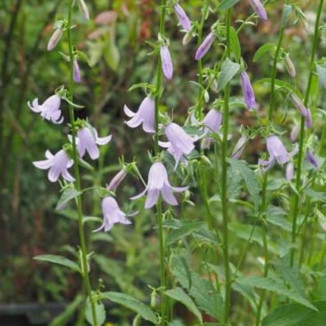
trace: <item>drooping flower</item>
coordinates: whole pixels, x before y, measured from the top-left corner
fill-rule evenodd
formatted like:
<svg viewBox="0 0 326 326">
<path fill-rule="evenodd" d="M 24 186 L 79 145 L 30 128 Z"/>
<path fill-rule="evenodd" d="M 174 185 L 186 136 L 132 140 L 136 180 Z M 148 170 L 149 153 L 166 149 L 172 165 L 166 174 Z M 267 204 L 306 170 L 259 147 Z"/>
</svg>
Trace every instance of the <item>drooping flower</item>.
<svg viewBox="0 0 326 326">
<path fill-rule="evenodd" d="M 33 103 L 28 102 L 28 105 L 31 110 L 36 113 L 40 113 L 43 118 L 47 120 L 51 121 L 56 124 L 59 124 L 63 122 L 63 117 L 61 117 L 60 104 L 61 106 L 61 98 L 57 95 L 56 94 L 51 96 L 41 105 L 39 105 L 38 100 L 36 97 L 32 102 Z"/>
<path fill-rule="evenodd" d="M 99 157 L 99 149 L 97 145 L 105 145 L 111 141 L 112 137 L 111 135 L 104 137 L 98 137 L 98 133 L 97 133 L 96 129 L 90 126 L 85 126 L 77 131 L 77 148 L 79 155 L 82 159 L 86 152 L 86 150 L 93 161 Z"/>
<path fill-rule="evenodd" d="M 293 162 L 288 162 L 286 168 L 286 179 L 287 181 L 291 181 L 293 179 L 294 175 L 294 166 Z"/>
<path fill-rule="evenodd" d="M 47 46 L 47 50 L 50 51 L 51 51 L 56 47 L 60 40 L 63 34 L 63 30 L 60 28 L 59 28 L 55 30 L 49 40 Z"/>
<path fill-rule="evenodd" d="M 247 106 L 248 109 L 251 110 L 255 109 L 256 107 L 255 95 L 248 75 L 245 71 L 243 71 L 240 76 L 241 76 L 241 82 L 242 88 L 244 95 L 245 102 Z"/>
<path fill-rule="evenodd" d="M 93 231 L 96 232 L 104 228 L 105 232 L 109 231 L 113 226 L 114 224 L 119 223 L 127 225 L 131 224 L 131 221 L 126 218 L 126 213 L 122 212 L 118 205 L 117 201 L 112 197 L 110 196 L 106 196 L 108 197 L 103 198 L 102 202 L 103 222 L 103 224 L 97 229 Z"/>
<path fill-rule="evenodd" d="M 125 104 L 124 109 L 124 111 L 127 116 L 131 118 L 129 121 L 125 121 L 125 122 L 129 127 L 134 128 L 138 127 L 141 123 L 144 131 L 148 133 L 155 133 L 155 103 L 153 99 L 149 97 L 145 97 L 145 98 L 140 105 L 138 110 L 137 113 L 135 113 L 129 109 Z"/>
<path fill-rule="evenodd" d="M 267 138 L 266 142 L 267 148 L 269 154 L 269 158 L 268 161 L 263 160 L 259 159 L 259 164 L 265 167 L 265 171 L 271 168 L 275 163 L 276 162 L 281 165 L 283 165 L 288 162 L 289 162 L 293 155 L 294 156 L 297 152 L 297 147 L 295 147 L 293 151 L 289 153 L 287 151 L 285 147 L 279 138 L 275 135 L 272 135 Z"/>
<path fill-rule="evenodd" d="M 63 149 L 58 152 L 54 156 L 48 149 L 45 154 L 47 159 L 42 161 L 37 161 L 33 162 L 33 165 L 38 168 L 44 170 L 49 169 L 48 176 L 49 181 L 55 182 L 59 179 L 60 175 L 67 181 L 72 182 L 76 180 L 69 174 L 68 170 L 73 164 L 73 160 L 70 159 L 67 154 Z"/>
<path fill-rule="evenodd" d="M 176 162 L 175 165 L 175 170 L 181 158 L 186 155 L 190 154 L 195 147 L 194 142 L 198 140 L 198 137 L 192 137 L 187 134 L 180 126 L 172 122 L 165 127 L 165 134 L 169 142 L 164 142 L 160 141 L 159 144 L 162 147 L 167 148 L 168 152 L 173 156 Z"/>
<path fill-rule="evenodd" d="M 206 115 L 203 121 L 204 128 L 203 130 L 205 137 L 201 145 L 202 148 L 205 149 L 209 148 L 211 144 L 214 139 L 208 136 L 213 133 L 217 133 L 219 130 L 221 125 L 222 119 L 222 114 L 218 111 L 214 109 L 211 109 Z"/>
<path fill-rule="evenodd" d="M 186 31 L 190 31 L 191 29 L 191 23 L 189 18 L 182 7 L 178 3 L 173 6 L 174 10 L 178 18 L 180 24 Z"/>
<path fill-rule="evenodd" d="M 168 46 L 164 45 L 160 47 L 161 64 L 163 73 L 166 78 L 166 79 L 171 80 L 173 76 L 173 65 L 172 60 Z"/>
<path fill-rule="evenodd" d="M 107 187 L 108 190 L 113 191 L 118 187 L 125 177 L 126 177 L 127 173 L 125 169 L 122 169 L 114 176 Z"/>
<path fill-rule="evenodd" d="M 312 124 L 312 120 L 311 113 L 310 109 L 306 108 L 304 104 L 299 98 L 298 96 L 293 93 L 290 96 L 293 103 L 296 108 L 305 119 L 305 124 L 307 128 L 311 128 Z"/>
<path fill-rule="evenodd" d="M 247 143 L 248 137 L 246 135 L 242 135 L 236 144 L 233 150 L 232 154 L 232 158 L 235 159 L 239 159 L 241 156 L 245 147 L 246 141 Z"/>
<path fill-rule="evenodd" d="M 306 154 L 306 158 L 308 162 L 309 162 L 316 168 L 318 168 L 318 163 L 317 159 L 311 150 L 308 150 Z"/>
<path fill-rule="evenodd" d="M 268 20 L 267 14 L 265 9 L 260 0 L 248 0 L 252 8 L 256 13 L 259 17 L 260 19 L 265 21 Z"/>
<path fill-rule="evenodd" d="M 89 20 L 90 17 L 88 8 L 84 0 L 78 0 L 78 3 L 79 9 L 86 20 Z"/>
<path fill-rule="evenodd" d="M 73 63 L 73 78 L 76 83 L 81 83 L 82 79 L 81 80 L 81 75 L 80 68 L 78 62 L 76 58 L 74 58 Z"/>
<path fill-rule="evenodd" d="M 178 203 L 173 193 L 174 192 L 182 192 L 188 189 L 188 187 L 174 187 L 170 185 L 166 168 L 161 162 L 155 162 L 151 167 L 149 171 L 148 180 L 147 186 L 143 192 L 138 195 L 131 198 L 133 200 L 143 197 L 147 191 L 147 198 L 145 204 L 145 208 L 148 209 L 154 206 L 157 202 L 160 194 L 161 194 L 164 201 L 173 206 L 178 205 Z"/>
<path fill-rule="evenodd" d="M 204 57 L 209 50 L 213 43 L 216 38 L 215 34 L 211 32 L 210 32 L 199 47 L 195 55 L 195 60 L 199 60 Z"/>
</svg>

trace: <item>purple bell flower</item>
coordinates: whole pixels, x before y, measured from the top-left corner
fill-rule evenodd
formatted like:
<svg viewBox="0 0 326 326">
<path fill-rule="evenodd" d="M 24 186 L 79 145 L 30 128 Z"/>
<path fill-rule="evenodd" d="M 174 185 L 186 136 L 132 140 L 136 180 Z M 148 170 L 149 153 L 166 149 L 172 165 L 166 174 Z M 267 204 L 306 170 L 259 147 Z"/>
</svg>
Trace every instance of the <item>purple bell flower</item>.
<svg viewBox="0 0 326 326">
<path fill-rule="evenodd" d="M 125 122 L 129 127 L 134 128 L 138 127 L 141 123 L 144 131 L 148 133 L 155 133 L 155 104 L 154 99 L 153 99 L 149 97 L 145 97 L 145 98 L 140 105 L 138 110 L 137 113 L 135 113 L 129 109 L 125 104 L 124 109 L 124 111 L 127 116 L 131 118 L 129 121 L 125 121 Z"/>
<path fill-rule="evenodd" d="M 81 80 L 81 75 L 80 68 L 78 62 L 76 58 L 74 58 L 73 63 L 73 78 L 76 83 L 81 83 L 82 79 Z"/>
<path fill-rule="evenodd" d="M 160 49 L 161 62 L 162 68 L 163 73 L 166 78 L 166 79 L 171 80 L 173 76 L 173 65 L 172 60 L 169 49 L 166 45 L 162 45 Z"/>
<path fill-rule="evenodd" d="M 265 21 L 268 20 L 267 14 L 265 9 L 260 0 L 248 0 L 252 8 L 256 13 L 259 17 L 260 19 Z"/>
<path fill-rule="evenodd" d="M 308 162 L 310 162 L 317 170 L 318 166 L 318 162 L 317 159 L 313 153 L 311 152 L 313 151 L 308 150 L 306 154 L 306 158 Z"/>
<path fill-rule="evenodd" d="M 235 159 L 239 159 L 241 156 L 245 147 L 245 145 L 247 141 L 248 137 L 246 135 L 242 135 L 236 144 L 232 153 L 232 158 Z"/>
<path fill-rule="evenodd" d="M 217 133 L 220 129 L 220 128 L 222 121 L 222 114 L 218 111 L 214 109 L 211 109 L 206 115 L 203 121 L 204 128 L 203 130 L 205 137 L 201 145 L 202 148 L 205 149 L 209 148 L 211 144 L 214 139 L 207 136 L 213 133 Z"/>
<path fill-rule="evenodd" d="M 199 47 L 195 55 L 195 60 L 199 60 L 203 58 L 209 50 L 213 43 L 216 38 L 215 34 L 211 32 L 210 32 Z"/>
<path fill-rule="evenodd" d="M 61 117 L 60 104 L 61 106 L 61 98 L 57 95 L 56 94 L 51 96 L 41 105 L 39 105 L 37 97 L 32 101 L 32 105 L 29 101 L 28 105 L 31 110 L 36 113 L 40 113 L 42 117 L 43 118 L 52 122 L 56 124 L 59 124 L 63 122 L 63 117 Z"/>
<path fill-rule="evenodd" d="M 147 191 L 147 198 L 145 204 L 145 208 L 148 209 L 154 206 L 157 202 L 160 194 L 162 195 L 163 200 L 169 204 L 174 206 L 179 205 L 172 191 L 178 192 L 182 192 L 188 189 L 188 187 L 174 187 L 170 185 L 166 168 L 161 162 L 155 162 L 151 167 L 149 171 L 148 180 L 147 186 L 143 192 L 138 195 L 131 198 L 133 200 L 138 199 L 144 196 Z"/>
<path fill-rule="evenodd" d="M 299 97 L 292 93 L 291 95 L 291 99 L 293 103 L 296 108 L 305 119 L 305 124 L 307 128 L 311 128 L 312 124 L 312 122 L 311 111 L 307 108 L 306 108 L 304 104 L 299 98 Z"/>
<path fill-rule="evenodd" d="M 122 169 L 114 176 L 107 187 L 108 190 L 113 191 L 117 188 L 127 175 L 127 171 L 124 169 Z"/>
<path fill-rule="evenodd" d="M 73 160 L 70 159 L 67 154 L 63 149 L 58 152 L 54 156 L 48 149 L 45 154 L 47 159 L 42 161 L 37 161 L 33 162 L 33 165 L 38 168 L 44 170 L 49 169 L 48 176 L 49 181 L 55 182 L 59 179 L 60 175 L 67 181 L 72 182 L 76 180 L 69 174 L 68 170 L 73 164 Z"/>
<path fill-rule="evenodd" d="M 99 156 L 99 150 L 97 145 L 105 145 L 111 141 L 112 137 L 111 135 L 104 137 L 98 137 L 98 133 L 97 133 L 96 129 L 90 126 L 85 126 L 77 131 L 77 149 L 80 157 L 82 158 L 85 154 L 87 151 L 92 160 L 96 160 Z"/>
<path fill-rule="evenodd" d="M 104 198 L 103 197 L 102 204 L 103 220 L 103 224 L 97 229 L 92 232 L 94 232 L 101 231 L 103 227 L 105 232 L 109 231 L 113 226 L 114 224 L 118 223 L 127 225 L 131 224 L 131 221 L 126 218 L 126 214 L 121 211 L 116 200 L 112 197 L 108 196 Z"/>
<path fill-rule="evenodd" d="M 183 29 L 187 31 L 187 32 L 191 30 L 191 23 L 188 16 L 187 15 L 182 7 L 178 4 L 179 3 L 175 4 L 173 8 L 178 18 L 180 24 L 183 28 Z"/>
<path fill-rule="evenodd" d="M 267 138 L 266 142 L 267 148 L 269 155 L 269 160 L 267 161 L 259 159 L 259 164 L 263 166 L 265 171 L 271 168 L 275 163 L 276 162 L 281 165 L 285 165 L 284 164 L 289 162 L 292 157 L 297 153 L 298 149 L 296 146 L 293 151 L 290 153 L 288 153 L 285 147 L 279 138 L 280 137 L 274 136 L 276 135 L 272 135 Z"/>
<path fill-rule="evenodd" d="M 59 28 L 55 30 L 49 40 L 47 46 L 47 50 L 50 51 L 51 51 L 56 47 L 60 40 L 63 34 L 63 30 L 60 28 Z"/>
<path fill-rule="evenodd" d="M 198 140 L 198 137 L 192 137 L 187 134 L 180 126 L 176 124 L 171 122 L 165 128 L 165 134 L 169 142 L 158 142 L 161 147 L 167 148 L 168 152 L 173 156 L 176 162 L 175 165 L 175 170 L 181 158 L 186 155 L 190 154 L 195 147 L 194 142 Z"/>
<path fill-rule="evenodd" d="M 255 109 L 256 107 L 255 95 L 248 75 L 244 70 L 241 74 L 241 83 L 244 95 L 245 102 L 247 106 L 248 109 L 251 110 Z"/>
</svg>

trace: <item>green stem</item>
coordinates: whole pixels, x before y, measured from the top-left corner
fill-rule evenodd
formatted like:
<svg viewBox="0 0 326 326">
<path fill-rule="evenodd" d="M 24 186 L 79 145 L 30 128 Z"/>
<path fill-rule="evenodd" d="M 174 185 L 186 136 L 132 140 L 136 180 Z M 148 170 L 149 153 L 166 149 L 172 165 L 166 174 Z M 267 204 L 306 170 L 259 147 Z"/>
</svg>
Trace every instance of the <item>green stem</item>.
<svg viewBox="0 0 326 326">
<path fill-rule="evenodd" d="M 301 117 L 300 133 L 299 144 L 299 151 L 298 156 L 297 169 L 296 182 L 295 182 L 297 193 L 294 193 L 293 207 L 292 212 L 292 247 L 290 257 L 290 263 L 292 267 L 294 263 L 295 250 L 294 246 L 296 241 L 297 233 L 297 218 L 299 211 L 299 203 L 301 192 L 301 177 L 304 154 L 305 127 L 305 121 L 304 117 Z M 317 11 L 317 15 L 315 25 L 315 29 L 310 61 L 310 69 L 307 88 L 305 93 L 304 104 L 306 107 L 308 106 L 311 92 L 314 73 L 314 63 L 318 45 L 319 33 L 319 28 L 321 16 L 324 0 L 320 0 Z"/>
<path fill-rule="evenodd" d="M 82 203 L 82 199 L 80 194 L 76 199 L 76 203 L 78 218 L 79 239 L 80 241 L 81 253 L 82 275 L 85 288 L 90 302 L 93 320 L 93 325 L 96 326 L 98 325 L 96 313 L 95 303 L 93 299 L 89 276 L 87 257 L 87 252 L 85 234 L 83 222 Z M 73 0 L 69 0 L 68 21 L 67 25 L 67 29 L 69 49 L 69 56 L 70 60 L 69 65 L 69 98 L 70 102 L 73 102 L 74 89 L 73 70 L 73 59 L 74 61 L 73 47 L 71 30 L 72 24 L 72 18 Z M 76 133 L 74 111 L 73 105 L 69 104 L 69 114 L 72 132 L 72 142 L 73 154 L 75 183 L 75 189 L 80 193 L 81 189 L 80 175 L 78 163 L 78 157 L 76 143 Z"/>
<path fill-rule="evenodd" d="M 224 260 L 225 282 L 225 301 L 223 321 L 227 325 L 229 318 L 231 291 L 231 286 L 230 263 L 229 252 L 228 229 L 228 225 L 229 221 L 228 212 L 229 201 L 227 191 L 227 168 L 228 170 L 227 158 L 229 123 L 229 109 L 230 87 L 230 83 L 227 83 L 224 93 L 224 101 L 223 124 L 222 158 L 222 171 L 221 188 L 223 224 L 223 246 Z M 228 9 L 226 13 L 226 26 L 227 48 L 227 55 L 230 59 L 231 56 L 230 35 L 232 9 Z"/>
</svg>

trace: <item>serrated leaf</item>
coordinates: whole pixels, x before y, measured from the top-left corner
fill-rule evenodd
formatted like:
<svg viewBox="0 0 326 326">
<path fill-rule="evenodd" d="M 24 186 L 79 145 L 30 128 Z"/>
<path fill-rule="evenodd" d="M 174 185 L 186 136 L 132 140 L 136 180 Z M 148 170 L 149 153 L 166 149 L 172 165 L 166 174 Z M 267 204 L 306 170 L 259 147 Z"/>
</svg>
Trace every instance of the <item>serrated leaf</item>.
<svg viewBox="0 0 326 326">
<path fill-rule="evenodd" d="M 142 302 L 129 295 L 123 293 L 117 292 L 104 292 L 106 293 L 102 293 L 98 296 L 102 299 L 107 299 L 111 301 L 121 305 L 135 312 L 141 316 L 144 319 L 156 324 L 158 323 L 157 317 L 151 309 L 146 305 Z"/>
<path fill-rule="evenodd" d="M 288 289 L 285 285 L 281 284 L 270 278 L 266 277 L 257 277 L 253 276 L 255 277 L 239 278 L 237 279 L 237 283 L 246 285 L 262 289 L 282 295 L 313 310 L 317 310 L 317 308 L 309 302 L 306 298 L 295 292 Z"/>
<path fill-rule="evenodd" d="M 224 10 L 228 9 L 232 7 L 241 0 L 223 0 L 220 4 L 218 8 L 220 10 Z"/>
<path fill-rule="evenodd" d="M 263 56 L 268 52 L 269 52 L 273 49 L 275 49 L 275 45 L 272 43 L 265 43 L 265 44 L 258 48 L 258 49 L 255 53 L 253 58 L 253 62 L 256 62 Z"/>
<path fill-rule="evenodd" d="M 229 59 L 227 58 L 223 63 L 222 65 L 220 74 L 218 80 L 218 89 L 219 91 L 223 89 L 225 89 L 224 88 L 228 82 L 230 82 L 233 77 L 237 74 L 240 69 L 240 64 L 233 62 Z"/>
<path fill-rule="evenodd" d="M 79 272 L 80 274 L 80 269 L 78 265 L 76 263 L 65 257 L 57 255 L 40 255 L 33 258 L 34 259 L 38 261 L 44 261 L 49 262 L 66 267 L 76 272 Z"/>
<path fill-rule="evenodd" d="M 68 188 L 64 190 L 61 195 L 56 206 L 56 210 L 60 210 L 64 208 L 67 203 L 71 200 L 77 197 L 83 193 L 80 192 L 73 188 Z"/>
<path fill-rule="evenodd" d="M 97 321 L 96 325 L 100 325 L 99 326 L 103 325 L 106 319 L 106 312 L 103 303 L 99 302 L 95 303 L 95 308 Z M 86 303 L 85 310 L 85 315 L 86 319 L 91 325 L 95 325 L 95 323 L 93 319 L 93 317 L 91 305 L 89 299 L 88 299 Z"/>
<path fill-rule="evenodd" d="M 196 316 L 198 320 L 202 323 L 202 317 L 200 312 L 193 301 L 188 295 L 188 294 L 184 292 L 184 290 L 179 287 L 164 292 L 164 294 L 179 302 L 180 302 L 186 306 L 189 310 L 190 311 Z"/>
</svg>

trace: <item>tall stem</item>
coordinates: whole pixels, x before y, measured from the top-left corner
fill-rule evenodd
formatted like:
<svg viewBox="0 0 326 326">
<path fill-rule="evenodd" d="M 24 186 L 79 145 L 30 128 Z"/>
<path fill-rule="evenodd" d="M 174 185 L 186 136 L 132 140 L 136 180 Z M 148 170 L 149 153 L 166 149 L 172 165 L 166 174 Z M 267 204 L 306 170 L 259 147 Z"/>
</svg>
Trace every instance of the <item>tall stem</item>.
<svg viewBox="0 0 326 326">
<path fill-rule="evenodd" d="M 96 313 L 95 303 L 93 299 L 88 270 L 87 253 L 85 234 L 83 222 L 82 204 L 82 200 L 81 195 L 76 197 L 76 202 L 78 218 L 79 240 L 80 240 L 81 252 L 82 275 L 84 284 L 88 297 L 90 301 L 93 321 L 93 325 L 96 326 L 98 325 Z M 69 56 L 70 60 L 69 65 L 69 99 L 71 103 L 73 102 L 74 92 L 73 67 L 73 63 L 74 59 L 72 37 L 71 31 L 72 23 L 72 18 L 73 0 L 69 0 L 68 21 L 67 27 L 69 50 Z M 79 192 L 81 191 L 80 173 L 78 163 L 78 157 L 76 143 L 76 133 L 74 111 L 73 105 L 69 103 L 69 114 L 72 131 L 72 145 L 73 151 L 74 171 L 74 175 L 76 180 L 75 185 L 76 190 Z"/>
<path fill-rule="evenodd" d="M 221 184 L 222 190 L 221 194 L 222 200 L 223 228 L 223 245 L 224 259 L 225 281 L 225 302 L 223 322 L 227 324 L 229 318 L 231 291 L 231 283 L 229 251 L 228 232 L 228 225 L 229 221 L 228 212 L 228 208 L 229 204 L 227 190 L 227 170 L 228 166 L 227 161 L 227 152 L 228 146 L 227 146 L 229 126 L 229 107 L 230 87 L 230 83 L 227 83 L 224 92 L 224 101 L 223 124 L 222 158 L 222 175 Z M 227 47 L 227 57 L 231 58 L 230 35 L 231 21 L 232 9 L 228 9 L 226 13 L 226 25 Z"/>
<path fill-rule="evenodd" d="M 301 117 L 299 145 L 299 149 L 297 167 L 296 181 L 295 183 L 297 191 L 292 195 L 294 196 L 292 214 L 292 248 L 291 250 L 290 261 L 292 267 L 294 263 L 295 250 L 294 246 L 296 241 L 297 233 L 297 218 L 299 211 L 299 203 L 301 192 L 301 180 L 302 166 L 304 155 L 305 126 L 305 121 L 304 117 Z M 310 60 L 310 69 L 307 88 L 305 94 L 304 101 L 304 105 L 307 107 L 309 103 L 310 95 L 312 87 L 312 83 L 314 72 L 314 63 L 317 49 L 318 45 L 319 33 L 319 28 L 322 10 L 324 4 L 324 0 L 320 0 L 318 5 L 313 42 Z"/>
<path fill-rule="evenodd" d="M 165 290 L 166 286 L 165 258 L 164 232 L 163 227 L 163 222 L 162 207 L 161 198 L 159 198 L 156 206 L 158 223 L 158 230 L 160 251 L 160 280 L 162 292 Z M 159 108 L 160 98 L 162 83 L 162 77 L 161 58 L 159 54 L 158 58 L 156 74 L 156 86 L 155 109 L 155 126 L 154 147 L 155 155 L 158 156 L 159 154 L 158 135 L 159 137 Z M 161 0 L 160 15 L 160 24 L 159 33 L 163 36 L 165 32 L 165 24 L 166 4 L 166 0 Z M 161 296 L 161 321 L 160 325 L 162 326 L 166 325 L 167 312 L 166 305 L 166 298 L 163 293 Z"/>
</svg>

